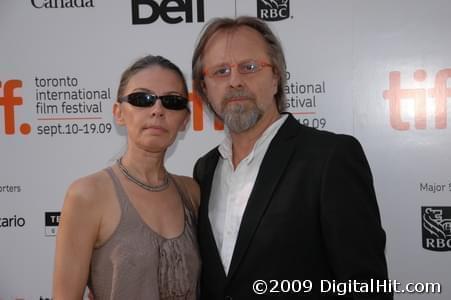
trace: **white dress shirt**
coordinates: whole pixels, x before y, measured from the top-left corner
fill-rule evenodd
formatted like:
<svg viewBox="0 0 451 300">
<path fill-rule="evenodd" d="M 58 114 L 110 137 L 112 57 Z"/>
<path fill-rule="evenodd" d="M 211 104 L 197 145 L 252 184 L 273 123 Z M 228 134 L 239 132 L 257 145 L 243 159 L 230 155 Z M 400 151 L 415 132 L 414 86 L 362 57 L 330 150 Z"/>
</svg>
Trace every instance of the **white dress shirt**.
<svg viewBox="0 0 451 300">
<path fill-rule="evenodd" d="M 220 157 L 214 174 L 209 203 L 209 217 L 218 250 L 221 257 L 225 272 L 228 273 L 242 217 L 264 156 L 272 140 L 283 123 L 287 119 L 288 115 L 283 115 L 267 128 L 256 142 L 252 150 L 237 166 L 234 171 L 232 156 L 232 144 L 230 135 L 226 133 L 226 137 L 219 146 Z"/>
</svg>

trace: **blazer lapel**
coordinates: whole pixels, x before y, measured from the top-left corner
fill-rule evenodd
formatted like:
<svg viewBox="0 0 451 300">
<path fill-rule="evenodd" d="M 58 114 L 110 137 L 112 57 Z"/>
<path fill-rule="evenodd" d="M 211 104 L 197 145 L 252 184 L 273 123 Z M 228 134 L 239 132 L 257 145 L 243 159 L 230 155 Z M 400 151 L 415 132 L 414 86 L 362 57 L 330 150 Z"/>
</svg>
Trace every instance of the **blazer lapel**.
<svg viewBox="0 0 451 300">
<path fill-rule="evenodd" d="M 221 260 L 212 229 L 211 223 L 209 217 L 209 203 L 213 179 L 214 173 L 215 172 L 219 157 L 219 153 L 216 147 L 212 154 L 206 157 L 204 172 L 202 175 L 201 188 L 201 204 L 199 210 L 199 225 L 198 229 L 199 235 L 199 242 L 201 246 L 201 253 L 204 259 L 208 256 L 210 262 L 214 262 L 214 265 L 209 265 L 216 270 L 215 274 L 222 274 L 221 278 L 225 280 L 226 276 L 224 268 Z"/>
<path fill-rule="evenodd" d="M 278 132 L 272 141 L 265 155 L 259 170 L 255 183 L 244 212 L 235 246 L 231 263 L 227 277 L 228 281 L 232 278 L 242 260 L 263 215 L 272 197 L 273 192 L 284 172 L 294 152 L 296 139 L 293 138 L 297 133 L 299 129 L 299 124 L 290 114 L 287 119 Z"/>
</svg>

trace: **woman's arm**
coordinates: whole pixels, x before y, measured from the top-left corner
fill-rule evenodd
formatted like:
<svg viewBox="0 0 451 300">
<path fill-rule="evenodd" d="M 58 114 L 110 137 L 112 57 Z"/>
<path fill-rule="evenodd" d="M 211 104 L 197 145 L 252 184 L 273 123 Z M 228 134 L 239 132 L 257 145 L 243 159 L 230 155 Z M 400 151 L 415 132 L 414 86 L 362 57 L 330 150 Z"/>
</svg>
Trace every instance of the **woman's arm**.
<svg viewBox="0 0 451 300">
<path fill-rule="evenodd" d="M 56 247 L 55 264 L 53 278 L 53 298 L 57 300 L 61 299 L 68 300 L 74 299 L 78 300 L 82 299 L 83 295 L 88 279 L 91 256 L 97 237 L 100 225 L 101 216 L 97 202 L 95 201 L 99 196 L 95 189 L 94 178 L 90 177 L 85 177 L 74 182 L 69 188 L 65 198 L 56 239 Z"/>
</svg>

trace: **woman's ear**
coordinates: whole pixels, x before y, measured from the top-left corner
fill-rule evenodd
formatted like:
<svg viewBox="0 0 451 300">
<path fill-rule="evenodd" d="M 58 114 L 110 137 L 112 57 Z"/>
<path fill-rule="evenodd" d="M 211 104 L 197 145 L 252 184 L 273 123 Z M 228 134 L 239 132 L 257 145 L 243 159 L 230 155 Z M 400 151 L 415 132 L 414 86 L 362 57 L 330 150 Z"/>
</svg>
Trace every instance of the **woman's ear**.
<svg viewBox="0 0 451 300">
<path fill-rule="evenodd" d="M 125 125 L 125 121 L 123 115 L 123 111 L 121 106 L 119 102 L 116 101 L 113 105 L 113 115 L 115 119 L 116 124 L 121 126 Z"/>
<path fill-rule="evenodd" d="M 187 113 L 186 114 L 186 115 L 183 121 L 182 122 L 181 126 L 179 127 L 179 131 L 183 131 L 185 130 L 188 123 L 190 119 L 191 113 L 189 112 Z"/>
</svg>

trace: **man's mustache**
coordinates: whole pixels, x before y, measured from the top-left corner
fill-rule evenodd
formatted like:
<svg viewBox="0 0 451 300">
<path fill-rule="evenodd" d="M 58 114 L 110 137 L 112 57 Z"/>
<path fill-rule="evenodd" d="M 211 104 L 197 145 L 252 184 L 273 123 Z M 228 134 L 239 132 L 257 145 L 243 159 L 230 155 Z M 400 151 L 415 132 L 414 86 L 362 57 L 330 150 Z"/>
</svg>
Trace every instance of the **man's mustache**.
<svg viewBox="0 0 451 300">
<path fill-rule="evenodd" d="M 223 99 L 226 101 L 229 101 L 238 98 L 247 98 L 250 100 L 255 100 L 255 96 L 250 92 L 245 90 L 230 90 L 225 94 Z"/>
</svg>

